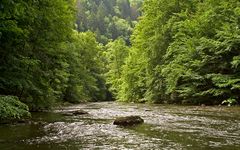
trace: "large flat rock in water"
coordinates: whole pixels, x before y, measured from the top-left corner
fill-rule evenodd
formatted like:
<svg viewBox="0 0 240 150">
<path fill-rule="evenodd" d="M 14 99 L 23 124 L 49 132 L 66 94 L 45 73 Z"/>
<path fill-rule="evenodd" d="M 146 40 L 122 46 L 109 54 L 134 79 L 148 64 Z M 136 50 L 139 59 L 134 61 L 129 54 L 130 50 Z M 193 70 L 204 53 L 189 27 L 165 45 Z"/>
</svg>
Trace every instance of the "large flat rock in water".
<svg viewBox="0 0 240 150">
<path fill-rule="evenodd" d="M 122 117 L 116 118 L 114 122 L 113 123 L 114 125 L 125 126 L 130 126 L 140 124 L 144 122 L 144 120 L 139 116 L 129 116 L 125 117 Z"/>
</svg>

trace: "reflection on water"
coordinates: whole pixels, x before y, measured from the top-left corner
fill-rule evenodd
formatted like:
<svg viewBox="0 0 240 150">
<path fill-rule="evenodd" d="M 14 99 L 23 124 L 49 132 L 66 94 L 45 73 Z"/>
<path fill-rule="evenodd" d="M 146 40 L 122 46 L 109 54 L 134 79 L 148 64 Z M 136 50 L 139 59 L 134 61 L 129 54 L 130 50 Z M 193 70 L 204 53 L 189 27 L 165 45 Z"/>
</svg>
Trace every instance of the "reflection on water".
<svg viewBox="0 0 240 150">
<path fill-rule="evenodd" d="M 30 124 L 6 125 L 0 125 L 0 150 L 14 149 L 25 150 L 49 150 L 47 149 L 56 150 L 65 149 L 69 150 L 82 149 L 142 149 L 190 149 L 204 149 L 229 150 L 240 149 L 240 108 L 236 107 L 204 107 L 182 106 L 151 105 L 137 104 L 120 104 L 109 102 L 93 103 L 77 105 L 58 110 L 52 113 L 33 113 L 34 123 Z M 126 128 L 118 127 L 112 124 L 113 120 L 118 116 L 127 116 L 130 115 L 139 115 L 146 121 L 142 125 Z M 77 116 L 68 116 L 61 114 L 71 110 L 77 110 L 79 109 L 86 110 L 90 114 Z"/>
</svg>

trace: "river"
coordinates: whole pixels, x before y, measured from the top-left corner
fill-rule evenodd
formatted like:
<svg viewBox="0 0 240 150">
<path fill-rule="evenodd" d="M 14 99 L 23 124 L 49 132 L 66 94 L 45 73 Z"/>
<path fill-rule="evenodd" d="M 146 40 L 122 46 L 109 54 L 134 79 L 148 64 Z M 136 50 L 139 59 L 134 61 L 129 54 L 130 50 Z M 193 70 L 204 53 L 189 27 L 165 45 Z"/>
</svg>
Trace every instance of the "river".
<svg viewBox="0 0 240 150">
<path fill-rule="evenodd" d="M 26 124 L 0 125 L 0 150 L 76 150 L 80 149 L 87 150 L 91 149 L 102 150 L 119 150 L 129 149 L 138 150 L 153 150 L 157 149 L 162 150 L 221 150 L 240 150 L 240 107 L 208 107 L 165 105 L 131 104 L 124 104 L 112 102 L 102 102 L 100 103 L 89 103 L 71 106 L 56 110 L 52 112 L 36 113 L 32 113 L 32 123 Z M 120 127 L 113 125 L 114 119 L 119 116 L 128 116 L 130 115 L 140 115 L 144 120 L 144 124 L 131 127 Z M 90 114 L 70 116 L 62 114 L 66 111 L 79 109 L 87 111 Z"/>
</svg>

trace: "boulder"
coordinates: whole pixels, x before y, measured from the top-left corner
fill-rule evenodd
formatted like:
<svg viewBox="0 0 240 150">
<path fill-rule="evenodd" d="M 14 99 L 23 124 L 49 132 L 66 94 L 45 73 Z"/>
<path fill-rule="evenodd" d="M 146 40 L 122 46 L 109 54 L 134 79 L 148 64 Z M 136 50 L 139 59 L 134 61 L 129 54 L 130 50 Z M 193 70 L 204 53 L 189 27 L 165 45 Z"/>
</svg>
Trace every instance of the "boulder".
<svg viewBox="0 0 240 150">
<path fill-rule="evenodd" d="M 116 119 L 115 120 L 113 123 L 114 125 L 125 126 L 130 126 L 140 124 L 144 122 L 144 120 L 139 116 L 129 116 L 125 117 L 120 117 Z"/>
<path fill-rule="evenodd" d="M 71 113 L 74 115 L 84 115 L 89 113 L 83 110 L 76 110 Z"/>
<path fill-rule="evenodd" d="M 62 112 L 63 115 L 67 116 L 80 115 L 84 115 L 89 113 L 83 110 L 70 110 L 72 111 Z"/>
</svg>

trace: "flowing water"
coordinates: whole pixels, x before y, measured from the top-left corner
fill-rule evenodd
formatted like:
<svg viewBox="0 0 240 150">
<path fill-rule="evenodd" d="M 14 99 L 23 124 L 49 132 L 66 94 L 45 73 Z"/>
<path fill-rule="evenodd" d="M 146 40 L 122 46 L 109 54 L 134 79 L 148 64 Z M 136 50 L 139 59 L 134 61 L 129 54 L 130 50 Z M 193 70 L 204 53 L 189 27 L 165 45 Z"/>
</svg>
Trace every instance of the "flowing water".
<svg viewBox="0 0 240 150">
<path fill-rule="evenodd" d="M 158 105 L 136 104 L 122 104 L 111 102 L 103 102 L 101 103 L 91 103 L 71 106 L 49 113 L 34 113 L 32 123 L 28 124 L 0 125 L 0 150 L 66 150 L 91 149 L 122 150 L 126 149 L 147 150 L 158 149 L 163 150 L 167 149 L 176 150 L 212 150 L 240 150 L 240 107 L 207 107 L 185 106 Z M 114 118 L 121 116 L 129 116 L 131 115 L 139 115 L 145 120 L 144 124 L 131 127 L 120 127 L 113 125 Z M 87 111 L 90 114 L 70 116 L 62 113 L 79 109 Z"/>
</svg>

